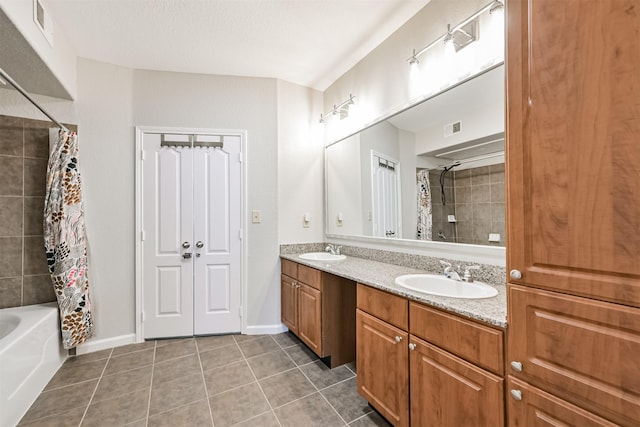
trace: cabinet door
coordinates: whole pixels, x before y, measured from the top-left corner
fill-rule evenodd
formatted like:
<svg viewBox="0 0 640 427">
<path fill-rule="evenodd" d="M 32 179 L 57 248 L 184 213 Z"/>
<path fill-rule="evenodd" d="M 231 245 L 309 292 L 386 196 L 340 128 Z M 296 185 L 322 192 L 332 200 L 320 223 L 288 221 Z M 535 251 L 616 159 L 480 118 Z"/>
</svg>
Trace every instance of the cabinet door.
<svg viewBox="0 0 640 427">
<path fill-rule="evenodd" d="M 281 275 L 281 320 L 294 334 L 298 335 L 298 295 L 297 284 L 295 280 L 285 275 Z"/>
<path fill-rule="evenodd" d="M 563 427 L 569 426 L 592 427 L 612 427 L 616 425 L 610 422 L 532 386 L 509 376 L 507 400 L 509 427 L 548 427 L 552 426 Z"/>
<path fill-rule="evenodd" d="M 314 288 L 303 283 L 299 283 L 298 292 L 298 305 L 299 313 L 298 336 L 303 341 L 317 354 L 322 357 L 321 324 L 321 291 Z"/>
<path fill-rule="evenodd" d="M 521 372 L 515 371 L 511 365 L 508 369 L 512 375 L 601 416 L 626 426 L 637 426 L 640 418 L 640 309 L 578 297 L 509 285 L 508 294 L 509 302 L 508 361 L 521 363 Z"/>
<path fill-rule="evenodd" d="M 520 270 L 523 277 L 512 282 L 640 307 L 640 166 L 640 109 L 637 104 L 640 97 L 640 8 L 637 0 L 591 0 L 569 1 L 547 0 L 509 0 L 507 4 L 507 131 L 508 223 L 507 262 L 508 270 Z"/>
<path fill-rule="evenodd" d="M 409 425 L 408 401 L 408 334 L 404 331 L 378 319 L 358 309 L 356 313 L 356 355 L 358 392 L 368 401 L 389 421 L 396 427 Z"/>
<path fill-rule="evenodd" d="M 476 426 L 497 427 L 504 426 L 503 379 L 411 335 L 410 343 L 416 346 L 409 353 L 411 396 L 411 424 L 415 426 Z"/>
</svg>

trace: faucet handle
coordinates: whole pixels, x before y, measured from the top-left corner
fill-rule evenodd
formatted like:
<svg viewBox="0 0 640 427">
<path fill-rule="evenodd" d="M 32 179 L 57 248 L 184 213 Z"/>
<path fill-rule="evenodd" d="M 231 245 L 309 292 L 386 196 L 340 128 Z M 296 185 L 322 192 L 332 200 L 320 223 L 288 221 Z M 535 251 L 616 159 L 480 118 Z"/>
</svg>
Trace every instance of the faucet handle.
<svg viewBox="0 0 640 427">
<path fill-rule="evenodd" d="M 451 267 L 452 265 L 452 264 L 443 260 L 439 260 L 440 264 L 446 267 Z"/>
<path fill-rule="evenodd" d="M 481 266 L 475 265 L 471 265 L 473 266 L 465 266 L 464 270 L 463 279 L 465 281 L 469 282 L 473 282 L 472 273 L 471 275 L 471 270 L 479 270 Z"/>
<path fill-rule="evenodd" d="M 335 247 L 336 256 L 337 255 L 341 255 L 341 253 L 342 245 L 339 245 Z"/>
</svg>

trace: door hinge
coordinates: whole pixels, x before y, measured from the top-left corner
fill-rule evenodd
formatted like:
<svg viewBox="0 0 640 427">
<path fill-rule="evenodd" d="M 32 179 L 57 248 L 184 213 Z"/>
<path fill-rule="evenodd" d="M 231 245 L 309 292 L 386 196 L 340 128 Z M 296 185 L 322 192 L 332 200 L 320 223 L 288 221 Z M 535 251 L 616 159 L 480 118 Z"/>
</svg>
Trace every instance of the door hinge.
<svg viewBox="0 0 640 427">
<path fill-rule="evenodd" d="M 145 241 L 145 232 L 143 229 L 141 232 L 141 241 Z"/>
<path fill-rule="evenodd" d="M 243 229 L 239 229 L 238 236 L 239 240 L 243 240 Z"/>
<path fill-rule="evenodd" d="M 141 312 L 141 322 L 144 323 L 145 321 L 145 313 L 143 312 Z"/>
</svg>

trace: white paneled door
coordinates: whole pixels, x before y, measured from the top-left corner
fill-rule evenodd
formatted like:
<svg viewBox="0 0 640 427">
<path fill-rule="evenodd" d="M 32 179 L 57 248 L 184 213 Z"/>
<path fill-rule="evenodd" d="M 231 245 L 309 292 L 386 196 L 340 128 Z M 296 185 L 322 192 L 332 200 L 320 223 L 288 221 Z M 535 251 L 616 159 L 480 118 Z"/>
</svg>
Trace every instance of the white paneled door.
<svg viewBox="0 0 640 427">
<path fill-rule="evenodd" d="M 241 332 L 241 270 L 242 258 L 241 237 L 242 176 L 241 161 L 242 140 L 240 135 L 168 134 L 144 132 L 142 136 L 143 159 L 142 164 L 142 253 L 144 338 L 169 337 Z"/>
</svg>

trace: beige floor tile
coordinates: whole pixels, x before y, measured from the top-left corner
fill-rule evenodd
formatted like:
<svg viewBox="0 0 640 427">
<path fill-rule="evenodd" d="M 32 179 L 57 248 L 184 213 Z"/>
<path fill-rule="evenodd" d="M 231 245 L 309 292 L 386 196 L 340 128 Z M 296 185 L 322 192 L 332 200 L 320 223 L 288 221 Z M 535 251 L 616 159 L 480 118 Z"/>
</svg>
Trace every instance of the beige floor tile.
<svg viewBox="0 0 640 427">
<path fill-rule="evenodd" d="M 99 401 L 113 398 L 128 393 L 142 389 L 149 389 L 151 385 L 151 379 L 152 365 L 148 365 L 141 368 L 136 369 L 102 377 L 92 401 L 94 403 Z"/>
<path fill-rule="evenodd" d="M 389 423 L 381 416 L 377 413 L 372 411 L 365 416 L 360 418 L 349 424 L 349 426 L 356 427 L 389 427 L 393 426 Z"/>
<path fill-rule="evenodd" d="M 261 386 L 271 405 L 275 408 L 310 394 L 316 392 L 316 388 L 312 385 L 298 369 L 294 369 L 265 379 L 260 381 Z"/>
<path fill-rule="evenodd" d="M 357 389 L 357 379 L 354 377 L 345 381 L 336 384 L 321 391 L 321 393 L 347 423 L 357 419 L 372 411 L 367 401 L 358 394 Z"/>
<path fill-rule="evenodd" d="M 208 394 L 210 396 L 256 381 L 246 361 L 242 360 L 228 365 L 207 371 L 204 374 L 205 382 Z"/>
<path fill-rule="evenodd" d="M 236 344 L 227 346 L 199 353 L 203 371 L 206 371 L 238 361 L 243 360 L 243 356 Z"/>
<path fill-rule="evenodd" d="M 91 403 L 83 420 L 81 426 L 88 427 L 121 426 L 146 417 L 149 399 L 149 389 L 144 389 L 129 393 L 110 399 L 100 401 L 95 403 Z"/>
<path fill-rule="evenodd" d="M 196 353 L 196 349 L 195 340 L 191 339 L 192 340 L 174 342 L 157 348 L 156 351 L 155 361 L 156 363 Z"/>
<path fill-rule="evenodd" d="M 18 427 L 78 427 L 86 409 L 87 405 L 71 409 L 62 413 L 56 414 L 28 423 L 20 423 Z"/>
<path fill-rule="evenodd" d="M 76 365 L 66 365 L 59 369 L 44 389 L 46 391 L 82 382 L 93 379 L 97 379 L 101 376 L 108 359 L 103 359 Z"/>
<path fill-rule="evenodd" d="M 323 389 L 346 379 L 354 377 L 354 374 L 345 366 L 340 366 L 333 369 L 328 368 L 322 361 L 318 361 L 299 367 L 302 371 L 319 390 Z"/>
<path fill-rule="evenodd" d="M 270 352 L 247 360 L 252 369 L 258 379 L 261 379 L 290 369 L 296 367 L 295 363 L 291 359 L 283 350 L 276 350 L 278 351 Z"/>
<path fill-rule="evenodd" d="M 294 361 L 298 366 L 304 365 L 314 361 L 319 360 L 318 356 L 303 344 L 285 348 L 284 350 Z"/>
<path fill-rule="evenodd" d="M 109 359 L 104 375 L 110 375 L 142 367 L 153 363 L 154 353 L 154 349 L 149 349 L 143 351 L 114 356 Z"/>
<path fill-rule="evenodd" d="M 269 405 L 256 382 L 214 396 L 210 398 L 210 403 L 215 427 L 222 427 L 229 426 L 248 419 L 269 410 Z"/>
<path fill-rule="evenodd" d="M 275 409 L 275 413 L 283 427 L 298 427 L 302 426 L 309 427 L 322 427 L 345 426 L 344 422 L 318 392 L 299 400 L 293 402 L 280 408 Z"/>
<path fill-rule="evenodd" d="M 202 373 L 201 370 L 199 359 L 197 354 L 192 354 L 190 355 L 161 362 L 154 365 L 153 378 L 154 385 L 169 381 L 172 381 L 183 377 Z"/>
<path fill-rule="evenodd" d="M 41 393 L 34 403 L 22 419 L 25 423 L 37 420 L 44 417 L 62 413 L 74 408 L 87 406 L 98 382 L 97 379 Z"/>
<path fill-rule="evenodd" d="M 112 355 L 115 356 L 139 351 L 143 350 L 147 350 L 155 347 L 155 341 L 144 341 L 146 342 L 130 344 L 114 348 Z"/>
<path fill-rule="evenodd" d="M 161 413 L 155 416 L 149 417 L 148 423 L 148 427 L 177 427 L 181 426 L 188 427 L 192 426 L 197 427 L 213 426 L 211 414 L 207 400 L 205 399 L 173 409 L 169 411 Z"/>
<path fill-rule="evenodd" d="M 210 350 L 228 345 L 235 344 L 235 341 L 233 335 L 220 335 L 216 336 L 196 337 L 196 342 L 199 352 L 207 351 Z"/>
<path fill-rule="evenodd" d="M 152 385 L 151 400 L 149 411 L 150 416 L 200 400 L 207 398 L 203 382 L 202 373 L 197 374 L 184 377 L 176 380 Z"/>
<path fill-rule="evenodd" d="M 249 358 L 260 355 L 280 349 L 277 343 L 269 336 L 265 336 L 254 340 L 245 341 L 238 343 L 238 345 L 243 353 L 244 357 Z"/>
<path fill-rule="evenodd" d="M 280 427 L 280 424 L 275 416 L 272 411 L 269 411 L 264 413 L 253 418 L 247 420 L 235 425 L 237 427 Z"/>
</svg>

